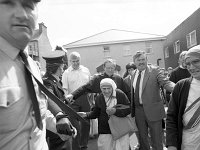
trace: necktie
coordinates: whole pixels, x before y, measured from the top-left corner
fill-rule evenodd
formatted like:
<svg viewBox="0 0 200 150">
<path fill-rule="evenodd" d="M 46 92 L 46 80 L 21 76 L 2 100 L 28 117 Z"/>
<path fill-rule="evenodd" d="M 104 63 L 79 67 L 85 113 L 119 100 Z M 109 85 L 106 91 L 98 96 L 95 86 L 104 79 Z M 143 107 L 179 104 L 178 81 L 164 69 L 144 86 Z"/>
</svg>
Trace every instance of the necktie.
<svg viewBox="0 0 200 150">
<path fill-rule="evenodd" d="M 139 74 L 136 82 L 135 91 L 135 105 L 138 105 L 136 106 L 140 105 L 139 99 L 139 95 L 140 83 L 141 75 L 141 71 L 139 71 Z"/>
<path fill-rule="evenodd" d="M 41 115 L 38 102 L 34 87 L 32 77 L 32 75 L 30 71 L 29 72 L 30 68 L 27 58 L 26 54 L 22 51 L 21 50 L 20 55 L 21 57 L 23 62 L 24 62 L 26 74 L 26 81 L 29 92 L 30 97 L 32 102 L 33 108 L 35 115 L 35 117 L 38 128 L 42 130 L 43 126 L 42 122 Z"/>
</svg>

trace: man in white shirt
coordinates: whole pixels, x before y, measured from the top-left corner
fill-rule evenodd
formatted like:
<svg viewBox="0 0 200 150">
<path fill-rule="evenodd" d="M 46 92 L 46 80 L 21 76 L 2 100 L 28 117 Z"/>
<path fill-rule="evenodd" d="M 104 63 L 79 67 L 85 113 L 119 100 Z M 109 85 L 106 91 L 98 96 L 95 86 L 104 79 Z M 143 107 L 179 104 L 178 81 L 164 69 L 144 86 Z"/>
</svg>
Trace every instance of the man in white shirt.
<svg viewBox="0 0 200 150">
<path fill-rule="evenodd" d="M 57 134 L 56 124 L 56 120 L 52 113 L 47 109 L 47 100 L 46 96 L 42 93 L 36 82 L 30 74 L 28 75 L 21 57 L 20 57 L 19 53 L 23 51 L 27 45 L 33 35 L 34 29 L 35 29 L 37 16 L 36 7 L 39 0 L 0 0 L 0 65 L 0 134 L 0 150 L 48 150 L 48 146 L 46 142 L 46 128 Z M 28 64 L 32 71 L 32 72 L 41 83 L 42 81 L 39 70 L 35 62 L 28 56 Z M 35 92 L 34 95 L 29 92 L 29 84 Z M 27 80 L 29 76 L 33 80 Z M 36 107 L 33 102 L 37 103 L 37 110 Z M 37 97 L 34 100 L 32 96 Z"/>
<path fill-rule="evenodd" d="M 81 57 L 79 53 L 77 52 L 73 52 L 69 55 L 69 59 L 71 66 L 66 70 L 65 70 L 62 76 L 62 81 L 63 87 L 65 94 L 66 95 L 70 94 L 77 89 L 88 82 L 89 82 L 90 78 L 90 73 L 88 69 L 89 68 L 83 67 L 85 66 L 80 65 L 80 61 Z M 89 136 L 90 127 L 89 125 L 89 121 L 88 119 L 88 124 L 80 122 L 79 122 L 76 120 L 71 120 L 73 125 L 74 125 L 78 132 L 77 136 L 73 141 L 73 150 L 82 150 L 87 149 L 87 147 Z M 78 112 L 82 111 L 87 112 L 91 111 L 90 110 L 90 107 L 87 94 L 84 94 L 76 100 L 72 105 L 72 108 Z"/>
</svg>

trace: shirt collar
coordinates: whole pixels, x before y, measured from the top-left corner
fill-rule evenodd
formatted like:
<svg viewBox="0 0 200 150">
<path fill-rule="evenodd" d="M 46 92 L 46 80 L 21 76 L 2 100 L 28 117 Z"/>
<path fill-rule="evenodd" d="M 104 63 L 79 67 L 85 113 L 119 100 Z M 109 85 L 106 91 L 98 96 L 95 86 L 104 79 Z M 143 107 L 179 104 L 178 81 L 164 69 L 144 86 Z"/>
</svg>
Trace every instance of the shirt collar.
<svg viewBox="0 0 200 150">
<path fill-rule="evenodd" d="M 104 72 L 104 76 L 107 77 L 111 78 L 115 75 L 114 74 L 110 75 L 110 76 Z"/>
<path fill-rule="evenodd" d="M 0 36 L 0 44 L 1 42 L 0 46 L 0 50 L 3 52 L 9 57 L 13 60 L 15 60 L 17 57 L 20 51 L 20 50 L 14 47 L 3 38 Z"/>
<path fill-rule="evenodd" d="M 146 70 L 146 69 L 142 71 L 141 70 L 141 75 L 143 75 Z M 138 75 L 140 71 L 137 69 L 137 73 Z"/>
<path fill-rule="evenodd" d="M 182 65 L 178 66 L 182 69 L 187 69 L 182 66 Z"/>
<path fill-rule="evenodd" d="M 68 69 L 70 71 L 72 71 L 81 70 L 82 68 L 81 64 L 78 69 L 73 69 L 71 65 Z"/>
</svg>

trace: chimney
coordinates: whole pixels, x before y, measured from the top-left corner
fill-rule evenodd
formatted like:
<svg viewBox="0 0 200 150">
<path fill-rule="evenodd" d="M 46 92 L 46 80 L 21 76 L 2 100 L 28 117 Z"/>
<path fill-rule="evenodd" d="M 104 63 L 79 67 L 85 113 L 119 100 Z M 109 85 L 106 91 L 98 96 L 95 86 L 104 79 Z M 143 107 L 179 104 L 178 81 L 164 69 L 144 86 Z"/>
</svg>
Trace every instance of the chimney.
<svg viewBox="0 0 200 150">
<path fill-rule="evenodd" d="M 43 22 L 41 23 L 39 23 L 39 32 L 40 34 L 43 33 L 47 34 L 47 28 L 44 24 Z"/>
</svg>

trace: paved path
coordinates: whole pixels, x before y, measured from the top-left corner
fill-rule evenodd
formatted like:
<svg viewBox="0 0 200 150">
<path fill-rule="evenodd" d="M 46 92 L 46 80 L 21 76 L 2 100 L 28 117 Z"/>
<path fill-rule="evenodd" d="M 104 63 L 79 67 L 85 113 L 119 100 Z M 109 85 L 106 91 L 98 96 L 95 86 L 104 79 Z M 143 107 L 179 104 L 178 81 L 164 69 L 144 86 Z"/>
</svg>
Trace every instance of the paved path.
<svg viewBox="0 0 200 150">
<path fill-rule="evenodd" d="M 98 150 L 97 145 L 97 138 L 95 139 L 90 139 L 88 143 L 88 150 Z"/>
<path fill-rule="evenodd" d="M 95 139 L 90 139 L 89 142 L 88 146 L 88 150 L 98 150 L 97 145 L 97 138 Z M 132 148 L 137 144 L 137 140 L 135 134 L 133 134 L 130 138 L 131 146 L 131 150 L 135 150 Z M 165 147 L 164 150 L 167 150 Z"/>
<path fill-rule="evenodd" d="M 90 139 L 89 142 L 88 146 L 88 150 L 98 150 L 97 145 L 97 138 L 95 139 Z M 133 134 L 130 139 L 131 141 L 131 147 L 132 147 L 137 144 L 137 140 L 135 136 L 135 134 Z"/>
</svg>

